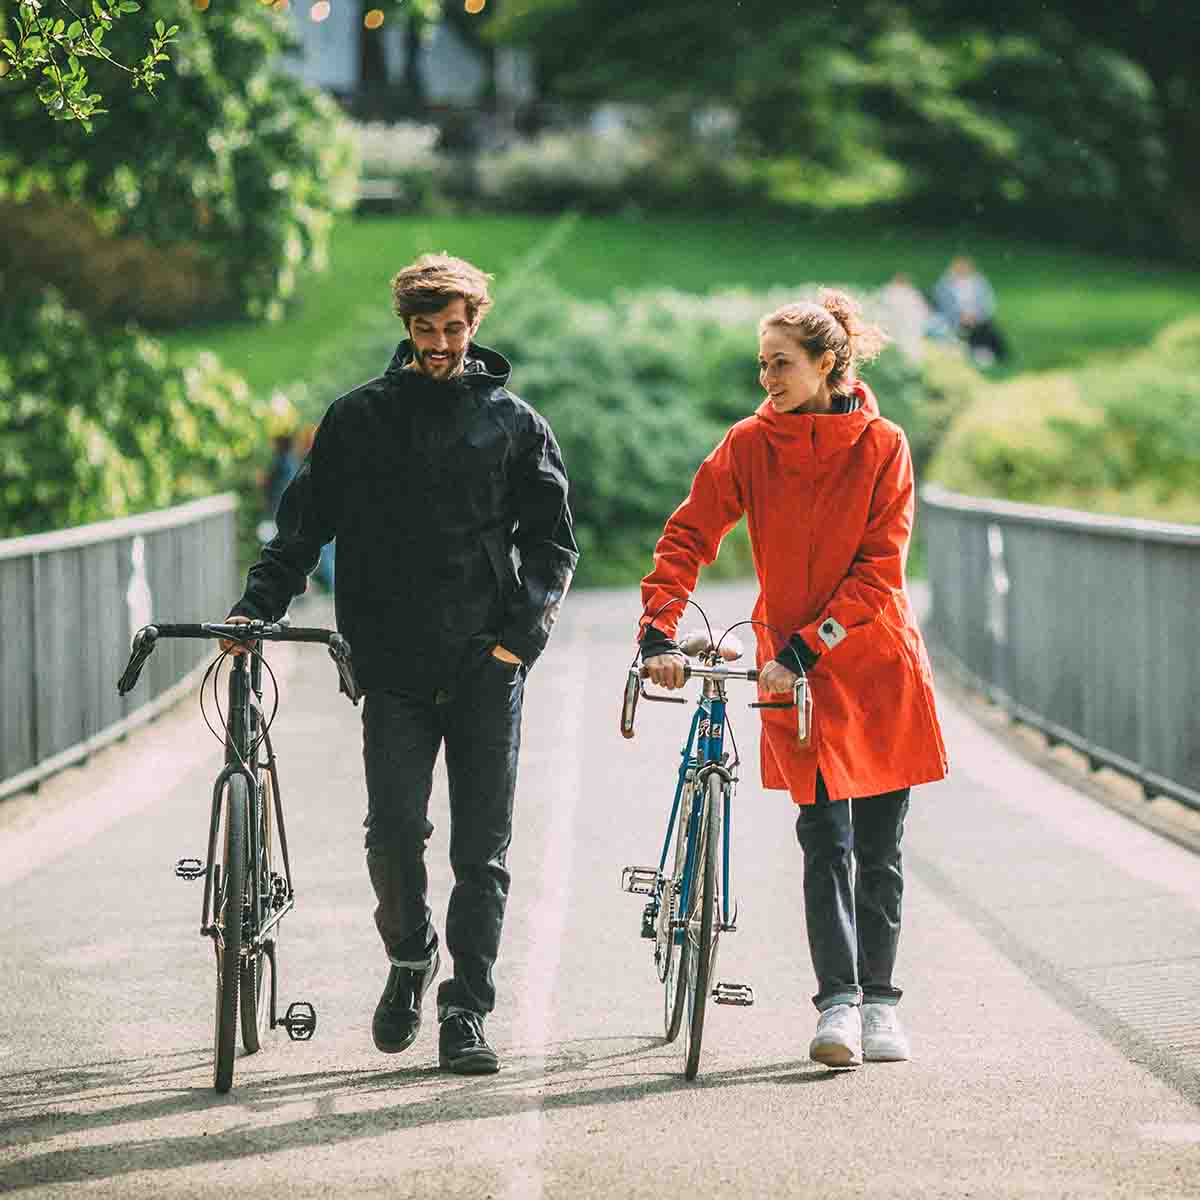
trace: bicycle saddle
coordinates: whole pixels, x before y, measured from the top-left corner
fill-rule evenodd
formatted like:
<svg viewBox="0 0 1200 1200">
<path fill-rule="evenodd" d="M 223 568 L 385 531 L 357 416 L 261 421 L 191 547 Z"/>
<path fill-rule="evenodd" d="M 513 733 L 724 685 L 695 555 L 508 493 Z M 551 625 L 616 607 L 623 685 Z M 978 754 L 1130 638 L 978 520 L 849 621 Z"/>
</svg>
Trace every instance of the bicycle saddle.
<svg viewBox="0 0 1200 1200">
<path fill-rule="evenodd" d="M 714 629 L 711 641 L 706 630 L 696 629 L 687 633 L 678 643 L 680 651 L 688 657 L 697 657 L 703 655 L 711 655 L 719 643 L 721 659 L 726 662 L 732 662 L 742 657 L 745 648 L 736 636 L 725 636 L 724 630 Z"/>
</svg>

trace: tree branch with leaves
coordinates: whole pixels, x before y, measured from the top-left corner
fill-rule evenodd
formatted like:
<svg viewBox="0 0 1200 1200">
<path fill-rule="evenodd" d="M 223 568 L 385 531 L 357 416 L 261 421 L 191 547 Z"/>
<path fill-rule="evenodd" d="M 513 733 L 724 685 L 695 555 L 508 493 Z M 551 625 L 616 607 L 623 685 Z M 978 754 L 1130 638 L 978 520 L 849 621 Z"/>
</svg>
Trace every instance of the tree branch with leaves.
<svg viewBox="0 0 1200 1200">
<path fill-rule="evenodd" d="M 107 111 L 101 106 L 104 96 L 94 91 L 85 62 L 96 59 L 127 76 L 130 86 L 153 94 L 155 85 L 165 78 L 159 65 L 170 60 L 166 50 L 180 29 L 157 20 L 141 60 L 133 63 L 121 62 L 103 46 L 105 36 L 123 16 L 140 11 L 141 5 L 134 0 L 116 0 L 107 7 L 98 0 L 90 0 L 90 11 L 82 0 L 78 9 L 68 0 L 17 0 L 11 22 L 13 36 L 9 36 L 3 5 L 0 10 L 0 96 L 10 80 L 37 81 L 36 94 L 51 119 L 79 121 L 90 133 L 92 118 Z"/>
</svg>

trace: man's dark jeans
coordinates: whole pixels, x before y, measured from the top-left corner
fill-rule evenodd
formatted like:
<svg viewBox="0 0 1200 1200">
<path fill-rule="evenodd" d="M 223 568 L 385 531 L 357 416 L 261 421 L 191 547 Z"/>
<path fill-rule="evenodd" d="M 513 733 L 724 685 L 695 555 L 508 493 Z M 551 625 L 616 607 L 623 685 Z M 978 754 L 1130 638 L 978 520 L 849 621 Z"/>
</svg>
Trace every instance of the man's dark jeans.
<svg viewBox="0 0 1200 1200">
<path fill-rule="evenodd" d="M 839 1003 L 897 1003 L 902 993 L 891 983 L 900 933 L 903 880 L 900 843 L 909 802 L 909 789 L 852 800 L 830 801 L 823 778 L 818 774 L 815 804 L 798 808 L 797 835 L 804 852 L 804 891 L 808 942 L 819 988 L 812 1000 L 820 1012 Z"/>
<path fill-rule="evenodd" d="M 487 1015 L 494 1007 L 495 993 L 492 970 L 497 957 L 510 878 L 505 861 L 510 842 L 525 670 L 520 665 L 506 664 L 483 649 L 470 655 L 453 690 L 425 694 L 373 689 L 366 694 L 363 717 L 368 809 L 365 825 L 368 867 L 378 903 L 375 919 L 390 959 L 403 963 L 425 960 L 436 943 L 427 896 L 426 843 L 434 829 L 427 816 L 434 764 L 441 744 L 445 744 L 450 806 L 450 860 L 455 879 L 446 919 L 446 939 L 455 972 L 439 986 L 438 1009 L 453 1005 Z"/>
</svg>

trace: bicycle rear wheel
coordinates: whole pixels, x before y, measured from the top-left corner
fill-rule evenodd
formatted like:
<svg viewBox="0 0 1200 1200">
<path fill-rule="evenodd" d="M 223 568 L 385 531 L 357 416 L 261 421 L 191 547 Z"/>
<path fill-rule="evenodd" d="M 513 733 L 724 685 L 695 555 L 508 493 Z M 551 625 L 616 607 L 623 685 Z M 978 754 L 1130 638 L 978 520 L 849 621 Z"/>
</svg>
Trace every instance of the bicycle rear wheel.
<svg viewBox="0 0 1200 1200">
<path fill-rule="evenodd" d="M 687 831 L 692 809 L 693 785 L 688 785 L 682 792 L 676 822 L 676 849 L 673 873 L 665 882 L 659 908 L 657 947 L 660 977 L 664 985 L 664 1024 L 665 1040 L 669 1044 L 677 1038 L 682 1021 L 687 989 L 679 984 L 687 977 L 687 941 L 672 924 L 678 917 L 678 898 L 681 892 L 687 857 Z"/>
<path fill-rule="evenodd" d="M 271 1020 L 271 1002 L 276 964 L 278 925 L 268 939 L 259 939 L 259 931 L 266 925 L 274 909 L 274 867 L 276 859 L 273 779 L 269 771 L 263 771 L 260 780 L 260 801 L 251 815 L 255 832 L 248 842 L 251 858 L 246 886 L 250 934 L 254 940 L 241 960 L 240 1009 L 242 1043 L 248 1055 L 258 1052 Z"/>
<path fill-rule="evenodd" d="M 225 834 L 218 889 L 214 901 L 214 923 L 217 927 L 216 948 L 216 988 L 214 1046 L 214 1089 L 226 1093 L 232 1085 L 236 1042 L 244 902 L 246 881 L 246 826 L 249 791 L 245 776 L 237 774 L 230 777 L 225 793 Z"/>
<path fill-rule="evenodd" d="M 713 771 L 707 778 L 705 802 L 702 807 L 695 856 L 694 883 L 700 885 L 696 890 L 698 903 L 691 905 L 687 926 L 688 1049 L 685 1073 L 686 1079 L 694 1079 L 698 1071 L 707 1001 L 711 988 L 710 979 L 720 927 L 717 861 L 720 845 L 722 778 Z"/>
</svg>

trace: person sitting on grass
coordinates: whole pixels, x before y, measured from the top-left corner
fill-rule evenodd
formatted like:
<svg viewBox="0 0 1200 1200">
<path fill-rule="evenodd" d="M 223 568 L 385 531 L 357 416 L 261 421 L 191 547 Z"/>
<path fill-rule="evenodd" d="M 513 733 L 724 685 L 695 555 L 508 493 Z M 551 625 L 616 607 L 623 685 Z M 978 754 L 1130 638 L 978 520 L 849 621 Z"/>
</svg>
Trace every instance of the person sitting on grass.
<svg viewBox="0 0 1200 1200">
<path fill-rule="evenodd" d="M 1009 354 L 1007 341 L 996 323 L 996 299 L 991 285 L 969 256 L 961 255 L 954 258 L 935 286 L 934 297 L 937 308 L 950 329 L 962 339 L 974 361 L 984 367 L 1006 360 Z"/>
</svg>

